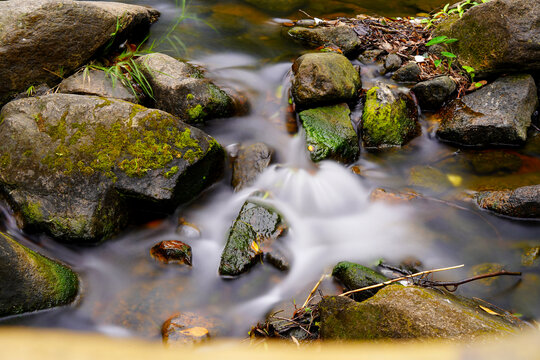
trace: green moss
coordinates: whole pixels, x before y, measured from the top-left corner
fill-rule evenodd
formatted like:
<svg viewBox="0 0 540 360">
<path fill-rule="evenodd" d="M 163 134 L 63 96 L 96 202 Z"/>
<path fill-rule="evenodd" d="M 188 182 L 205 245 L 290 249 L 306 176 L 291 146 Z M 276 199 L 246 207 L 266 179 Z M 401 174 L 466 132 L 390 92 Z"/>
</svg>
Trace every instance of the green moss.
<svg viewBox="0 0 540 360">
<path fill-rule="evenodd" d="M 55 216 L 49 220 L 51 224 L 50 231 L 53 236 L 62 236 L 68 233 L 75 237 L 83 238 L 88 235 L 88 230 L 89 226 L 87 218 L 82 216 L 65 217 L 59 216 Z"/>
<path fill-rule="evenodd" d="M 194 99 L 194 95 L 190 93 L 190 95 L 189 93 L 186 97 L 186 101 L 187 100 L 189 101 Z"/>
<path fill-rule="evenodd" d="M 4 123 L 5 119 L 5 115 L 1 114 L 0 115 L 0 125 L 2 125 Z M 1 107 L 1 102 L 0 105 Z"/>
<path fill-rule="evenodd" d="M 9 153 L 5 153 L 0 156 L 0 167 L 2 168 L 6 168 L 10 166 L 11 162 L 11 157 Z"/>
<path fill-rule="evenodd" d="M 165 173 L 165 177 L 169 178 L 176 174 L 179 170 L 178 166 L 173 166 L 169 171 Z"/>
<path fill-rule="evenodd" d="M 198 122 L 203 120 L 206 115 L 206 113 L 203 108 L 201 104 L 195 105 L 197 106 L 192 107 L 187 110 L 187 115 L 189 119 L 190 122 Z"/>
<path fill-rule="evenodd" d="M 417 133 L 417 124 L 414 118 L 410 115 L 406 99 L 401 98 L 394 101 L 381 101 L 377 93 L 384 90 L 377 87 L 372 87 L 366 94 L 366 100 L 362 117 L 362 137 L 366 147 L 394 146 L 401 146 L 413 136 Z"/>
<path fill-rule="evenodd" d="M 102 99 L 103 101 L 102 103 L 95 106 L 95 109 L 100 109 L 111 105 L 112 104 L 111 100 L 108 99 L 104 97 L 100 97 L 101 101 Z"/>
<path fill-rule="evenodd" d="M 30 149 L 25 151 L 24 150 L 23 155 L 25 157 L 30 157 L 32 155 L 33 151 Z"/>
<path fill-rule="evenodd" d="M 22 213 L 24 217 L 26 222 L 31 223 L 41 222 L 43 220 L 44 216 L 41 210 L 41 204 L 38 202 L 25 202 L 21 207 L 21 213 Z"/>
</svg>

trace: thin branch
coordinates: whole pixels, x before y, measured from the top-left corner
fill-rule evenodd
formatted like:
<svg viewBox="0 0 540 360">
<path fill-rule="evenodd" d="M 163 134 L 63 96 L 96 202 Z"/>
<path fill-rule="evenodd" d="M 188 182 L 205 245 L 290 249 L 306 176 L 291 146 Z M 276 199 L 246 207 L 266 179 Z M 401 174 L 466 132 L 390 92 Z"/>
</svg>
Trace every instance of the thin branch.
<svg viewBox="0 0 540 360">
<path fill-rule="evenodd" d="M 323 274 L 315 286 L 311 291 L 304 303 L 303 302 L 302 308 L 304 308 L 307 306 L 313 295 L 316 291 L 322 282 L 327 276 L 326 274 Z"/>
<path fill-rule="evenodd" d="M 464 264 L 455 266 L 449 267 L 430 270 L 424 271 L 417 273 L 397 278 L 381 283 L 349 291 L 339 295 L 340 296 L 344 296 L 363 291 L 384 286 L 407 279 L 425 275 L 428 274 L 460 268 L 464 266 Z"/>
<path fill-rule="evenodd" d="M 479 275 L 459 281 L 455 282 L 445 282 L 429 281 L 427 280 L 422 282 L 422 285 L 435 286 L 440 286 L 444 287 L 448 291 L 453 292 L 457 290 L 458 286 L 470 282 L 482 279 L 487 278 L 506 275 L 513 276 L 520 276 L 523 274 L 520 272 L 509 272 L 505 270 L 501 271 Z"/>
</svg>

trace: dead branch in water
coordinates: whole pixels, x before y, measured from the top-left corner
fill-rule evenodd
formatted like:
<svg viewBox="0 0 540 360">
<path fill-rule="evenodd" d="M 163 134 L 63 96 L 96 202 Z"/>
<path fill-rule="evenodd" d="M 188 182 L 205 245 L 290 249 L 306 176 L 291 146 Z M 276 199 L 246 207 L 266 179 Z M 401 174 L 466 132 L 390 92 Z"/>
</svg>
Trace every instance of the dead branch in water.
<svg viewBox="0 0 540 360">
<path fill-rule="evenodd" d="M 447 291 L 452 292 L 456 291 L 459 286 L 466 283 L 478 280 L 487 278 L 507 275 L 512 276 L 520 276 L 523 274 L 520 272 L 509 272 L 505 270 L 501 271 L 479 275 L 459 281 L 453 282 L 442 282 L 427 280 L 423 280 L 420 284 L 421 286 L 434 287 L 444 287 Z"/>
</svg>

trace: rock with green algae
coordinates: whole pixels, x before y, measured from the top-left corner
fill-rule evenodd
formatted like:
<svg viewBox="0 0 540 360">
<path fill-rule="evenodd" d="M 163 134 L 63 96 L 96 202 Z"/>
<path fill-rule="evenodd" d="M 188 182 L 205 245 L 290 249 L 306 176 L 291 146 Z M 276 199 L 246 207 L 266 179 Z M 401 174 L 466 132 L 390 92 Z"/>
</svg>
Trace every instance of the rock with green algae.
<svg viewBox="0 0 540 360">
<path fill-rule="evenodd" d="M 253 5 L 262 10 L 273 13 L 280 14 L 287 14 L 293 11 L 298 10 L 306 3 L 306 0 L 243 0 L 246 2 Z"/>
<path fill-rule="evenodd" d="M 282 215 L 275 209 L 262 202 L 260 197 L 264 198 L 266 194 L 258 192 L 253 194 L 243 205 L 238 216 L 229 231 L 227 241 L 224 249 L 222 253 L 219 269 L 219 274 L 226 276 L 237 276 L 248 271 L 257 261 L 263 258 L 281 270 L 286 270 L 288 267 L 288 261 L 286 256 L 280 248 L 277 243 L 278 238 L 286 228 L 285 222 Z"/>
<path fill-rule="evenodd" d="M 129 216 L 127 209 L 135 211 L 158 209 L 162 212 L 174 209 L 178 204 L 190 200 L 221 176 L 224 165 L 224 150 L 215 140 L 197 129 L 185 124 L 170 114 L 119 100 L 79 95 L 55 94 L 15 101 L 5 105 L 0 114 L 0 140 L 3 145 L 0 151 L 0 187 L 25 228 L 46 232 L 56 238 L 67 241 L 94 242 L 108 238 L 124 227 Z"/>
<path fill-rule="evenodd" d="M 0 279 L 2 279 L 2 286 L 0 286 L 0 317 L 19 314 L 69 304 L 77 297 L 79 281 L 76 274 L 67 267 L 35 252 L 20 244 L 6 234 L 0 232 Z"/>
<path fill-rule="evenodd" d="M 136 61 L 152 88 L 155 101 L 155 107 L 179 117 L 188 123 L 195 123 L 214 118 L 230 117 L 234 111 L 234 102 L 231 96 L 204 77 L 203 73 L 192 65 L 175 59 L 167 55 L 159 53 L 153 53 L 139 57 Z"/>
<path fill-rule="evenodd" d="M 302 108 L 306 108 L 351 101 L 357 99 L 358 95 L 358 91 L 361 87 L 361 80 L 358 72 L 346 57 L 340 54 L 329 52 L 322 52 L 320 53 L 312 53 L 306 54 L 298 58 L 294 63 L 292 69 L 294 74 L 294 78 L 292 82 L 292 94 L 297 105 Z"/>
<path fill-rule="evenodd" d="M 534 185 L 521 187 L 514 190 L 496 191 L 487 191 L 478 193 L 476 198 L 477 202 L 480 207 L 497 213 L 502 215 L 519 218 L 540 218 L 540 185 Z"/>
<path fill-rule="evenodd" d="M 472 340 L 487 335 L 493 336 L 497 335 L 501 336 L 518 333 L 521 329 L 510 316 L 492 315 L 482 309 L 479 305 L 489 308 L 488 304 L 475 301 L 453 295 L 447 292 L 414 286 L 403 286 L 394 284 L 381 289 L 376 295 L 360 303 L 345 297 L 325 297 L 319 305 L 320 317 L 320 334 L 322 339 L 329 340 L 361 340 L 384 339 L 433 339 Z M 501 313 L 499 309 L 491 309 L 497 313 Z"/>
<path fill-rule="evenodd" d="M 306 144 L 312 161 L 316 162 L 327 159 L 331 159 L 347 163 L 355 161 L 360 152 L 357 134 L 351 122 L 349 108 L 347 104 L 338 104 L 338 105 L 322 107 L 306 110 L 299 113 L 300 120 L 305 130 Z"/>
<path fill-rule="evenodd" d="M 521 0 L 493 0 L 473 7 L 464 13 L 461 18 L 456 15 L 451 16 L 440 24 L 435 31 L 436 35 L 445 35 L 459 40 L 450 45 L 450 51 L 456 55 L 461 64 L 473 67 L 477 75 L 483 76 L 495 73 L 515 72 L 517 70 L 526 72 L 540 70 L 540 24 L 537 20 L 540 16 L 540 5 L 539 1 Z"/>
<path fill-rule="evenodd" d="M 437 130 L 437 136 L 443 140 L 467 146 L 508 145 L 521 145 L 527 138 L 527 130 L 531 123 L 531 118 L 539 103 L 536 86 L 533 77 L 527 74 L 520 74 L 501 77 L 492 83 L 474 92 L 452 102 L 441 111 L 440 115 L 442 119 L 441 124 Z"/>
<path fill-rule="evenodd" d="M 396 96 L 389 87 L 383 84 L 379 84 L 367 91 L 365 103 L 362 118 L 362 138 L 365 146 L 369 148 L 383 148 L 403 145 L 419 134 L 420 128 L 417 119 L 417 112 L 413 102 L 409 97 L 403 94 Z"/>
<path fill-rule="evenodd" d="M 350 58 L 358 54 L 362 46 L 362 42 L 361 39 L 351 26 L 344 25 L 336 25 L 338 26 L 320 27 L 313 28 L 296 26 L 289 30 L 288 34 L 293 38 L 301 43 L 311 47 L 328 46 L 332 45 L 337 47 L 342 51 L 344 55 Z"/>
<path fill-rule="evenodd" d="M 359 289 L 365 287 L 388 281 L 387 277 L 367 267 L 351 262 L 344 261 L 339 263 L 333 268 L 332 275 L 333 277 L 345 286 L 346 291 Z M 351 297 L 356 301 L 362 301 L 376 294 L 382 287 L 351 294 Z"/>
<path fill-rule="evenodd" d="M 0 64 L 0 104 L 7 102 L 12 94 L 27 90 L 29 86 L 46 82 L 51 85 L 58 82 L 61 76 L 67 75 L 86 63 L 98 50 L 114 39 L 121 43 L 130 33 L 147 31 L 150 24 L 158 19 L 159 12 L 153 8 L 112 2 L 59 0 L 34 0 L 32 1 L 0 1 Z M 115 38 L 110 37 L 115 32 Z"/>
<path fill-rule="evenodd" d="M 420 166 L 411 167 L 408 181 L 411 186 L 418 187 L 431 190 L 436 193 L 442 193 L 452 188 L 453 186 L 448 177 L 442 171 L 437 168 L 430 166 Z"/>
</svg>

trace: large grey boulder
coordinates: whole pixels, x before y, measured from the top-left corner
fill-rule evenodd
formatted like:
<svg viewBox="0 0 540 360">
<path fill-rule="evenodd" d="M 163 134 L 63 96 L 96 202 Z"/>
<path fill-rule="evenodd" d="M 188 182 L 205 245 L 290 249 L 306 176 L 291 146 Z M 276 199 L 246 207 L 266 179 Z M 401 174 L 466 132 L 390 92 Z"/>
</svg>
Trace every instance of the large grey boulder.
<svg viewBox="0 0 540 360">
<path fill-rule="evenodd" d="M 521 187 L 514 190 L 498 191 L 489 191 L 481 192 L 478 194 L 476 199 L 480 207 L 507 216 L 521 218 L 540 218 L 540 185 L 534 185 Z"/>
<path fill-rule="evenodd" d="M 0 187 L 18 215 L 24 227 L 45 231 L 59 239 L 91 242 L 105 239 L 121 229 L 125 224 L 128 214 L 125 208 L 150 210 L 159 207 L 160 211 L 172 209 L 180 203 L 191 199 L 217 179 L 223 171 L 224 151 L 216 141 L 201 131 L 185 124 L 170 114 L 119 100 L 90 96 L 63 94 L 54 94 L 9 102 L 0 113 Z"/>
<path fill-rule="evenodd" d="M 101 70 L 91 70 L 87 72 L 81 71 L 63 80 L 58 87 L 58 92 L 62 93 L 73 94 L 93 95 L 111 98 L 115 98 L 135 103 L 137 102 L 137 96 L 119 80 Z"/>
<path fill-rule="evenodd" d="M 114 40 L 121 40 L 125 34 L 140 30 L 145 31 L 151 23 L 157 20 L 159 12 L 151 8 L 111 2 L 99 2 L 64 0 L 36 0 L 32 1 L 16 0 L 0 1 L 0 104 L 5 102 L 12 94 L 26 90 L 29 86 L 47 82 L 51 85 L 87 62 L 98 50 Z M 118 35 L 112 37 L 113 32 Z"/>
<path fill-rule="evenodd" d="M 35 252 L 20 244 L 6 234 L 0 232 L 0 277 L 1 281 L 0 292 L 0 317 L 34 311 L 67 304 L 73 301 L 77 295 L 79 282 L 77 276 L 67 267 Z"/>
<path fill-rule="evenodd" d="M 159 53 L 152 53 L 138 58 L 136 61 L 152 88 L 155 100 L 155 107 L 180 117 L 189 123 L 201 122 L 208 119 L 231 116 L 234 111 L 234 103 L 231 97 L 224 91 L 205 78 L 201 71 L 188 63 L 179 61 L 167 55 Z"/>
<path fill-rule="evenodd" d="M 347 25 L 338 25 L 336 26 L 321 26 L 313 28 L 296 26 L 289 30 L 288 34 L 293 38 L 301 43 L 311 47 L 328 46 L 332 45 L 337 47 L 342 51 L 345 56 L 350 57 L 356 56 L 361 49 L 363 44 L 360 38 L 353 28 Z"/>
<path fill-rule="evenodd" d="M 456 54 L 461 64 L 473 67 L 478 75 L 485 75 L 499 72 L 540 70 L 540 7 L 540 2 L 527 0 L 492 0 L 471 8 L 460 18 L 454 15 L 440 25 L 436 31 L 438 35 L 445 35 L 459 40 L 451 45 L 451 51 Z"/>
<path fill-rule="evenodd" d="M 360 303 L 344 297 L 325 297 L 319 305 L 320 317 L 320 334 L 322 339 L 341 340 L 374 339 L 406 339 L 417 338 L 421 339 L 432 338 L 471 340 L 486 335 L 506 335 L 519 332 L 519 328 L 512 322 L 510 317 L 505 317 L 503 313 L 499 315 L 492 315 L 478 306 L 482 304 L 486 309 L 489 305 L 453 295 L 442 291 L 414 286 L 391 285 L 382 289 L 374 296 Z M 495 309 L 496 314 L 501 310 Z"/>
<path fill-rule="evenodd" d="M 345 56 L 339 54 L 326 52 L 328 53 L 309 53 L 298 58 L 294 63 L 292 68 L 294 75 L 292 86 L 292 91 L 296 104 L 301 107 L 312 107 L 351 101 L 358 97 L 358 91 L 361 87 L 361 80 L 358 72 Z"/>
<path fill-rule="evenodd" d="M 470 146 L 497 145 L 501 144 L 512 145 L 524 143 L 527 136 L 527 130 L 531 123 L 531 117 L 538 105 L 537 89 L 531 75 L 514 75 L 499 78 L 494 82 L 449 104 L 441 113 L 442 121 L 437 131 L 437 135 L 443 140 Z"/>
</svg>

